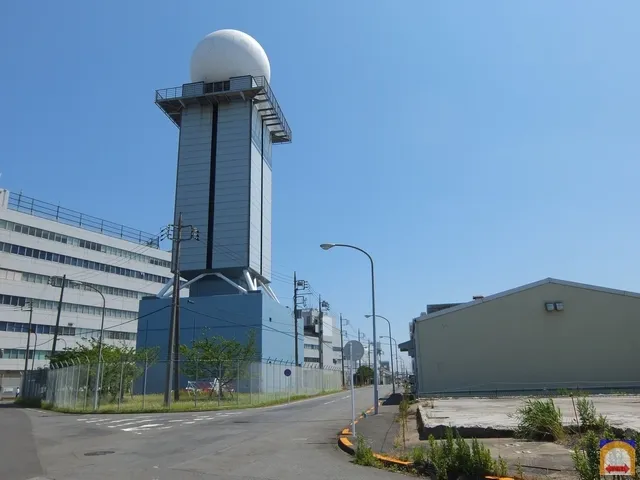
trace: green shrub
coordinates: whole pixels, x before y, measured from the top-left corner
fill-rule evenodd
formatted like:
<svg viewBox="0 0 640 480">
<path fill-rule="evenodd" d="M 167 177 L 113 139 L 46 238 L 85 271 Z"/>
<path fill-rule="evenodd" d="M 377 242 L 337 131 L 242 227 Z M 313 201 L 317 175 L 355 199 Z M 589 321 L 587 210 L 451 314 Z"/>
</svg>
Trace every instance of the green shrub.
<svg viewBox="0 0 640 480">
<path fill-rule="evenodd" d="M 420 472 L 427 464 L 434 465 L 437 480 L 447 480 L 450 475 L 464 475 L 478 478 L 488 475 L 506 476 L 507 467 L 506 462 L 499 456 L 497 461 L 492 458 L 490 450 L 476 439 L 472 439 L 471 445 L 456 432 L 455 438 L 452 428 L 447 428 L 444 438 L 439 444 L 432 435 L 428 438 L 429 450 L 425 456 L 423 451 L 418 452 L 414 449 L 413 455 L 414 461 Z"/>
<path fill-rule="evenodd" d="M 361 435 L 357 435 L 356 440 L 355 452 L 354 459 L 354 463 L 359 465 L 366 466 L 379 467 L 380 463 L 374 454 L 371 448 L 367 443 L 365 438 Z"/>
<path fill-rule="evenodd" d="M 588 431 L 581 439 L 579 443 L 574 449 L 572 453 L 572 458 L 574 463 L 574 467 L 580 480 L 600 480 L 600 474 L 599 470 L 600 464 L 600 457 L 599 436 L 593 431 Z"/>
<path fill-rule="evenodd" d="M 597 413 L 594 403 L 586 397 L 579 397 L 576 406 L 581 429 L 587 431 L 592 430 L 604 434 L 610 430 L 610 426 L 606 417 Z"/>
<path fill-rule="evenodd" d="M 564 438 L 564 432 L 562 422 L 562 415 L 559 408 L 556 407 L 552 399 L 543 400 L 539 399 L 528 399 L 523 406 L 516 411 L 516 416 L 518 423 L 516 431 L 516 436 L 522 438 L 534 440 L 550 440 L 555 441 Z"/>
</svg>

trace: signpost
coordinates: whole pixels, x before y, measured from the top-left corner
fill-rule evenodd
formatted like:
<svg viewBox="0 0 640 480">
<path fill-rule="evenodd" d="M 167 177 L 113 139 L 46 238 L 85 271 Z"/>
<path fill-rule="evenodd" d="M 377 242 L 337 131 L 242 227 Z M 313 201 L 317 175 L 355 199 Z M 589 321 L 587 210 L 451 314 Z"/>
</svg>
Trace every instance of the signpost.
<svg viewBox="0 0 640 480">
<path fill-rule="evenodd" d="M 345 360 L 349 360 L 350 368 L 349 367 L 350 377 L 351 405 L 352 414 L 351 431 L 354 438 L 356 434 L 355 413 L 355 409 L 354 376 L 353 368 L 356 361 L 360 360 L 364 354 L 364 346 L 358 341 L 351 340 L 344 346 L 343 357 Z"/>
<path fill-rule="evenodd" d="M 290 403 L 291 389 L 291 376 L 292 372 L 291 369 L 288 368 L 284 370 L 284 373 L 285 377 L 288 377 L 288 403 Z"/>
</svg>

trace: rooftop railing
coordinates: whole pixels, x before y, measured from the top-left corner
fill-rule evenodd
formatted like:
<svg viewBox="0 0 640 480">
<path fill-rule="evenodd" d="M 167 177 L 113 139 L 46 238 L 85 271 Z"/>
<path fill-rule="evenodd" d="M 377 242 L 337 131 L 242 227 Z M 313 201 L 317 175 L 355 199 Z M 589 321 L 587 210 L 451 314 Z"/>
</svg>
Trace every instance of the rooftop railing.
<svg viewBox="0 0 640 480">
<path fill-rule="evenodd" d="M 18 193 L 9 193 L 8 209 L 54 221 L 63 224 L 80 228 L 89 231 L 137 243 L 159 249 L 159 236 L 148 233 L 119 224 L 71 210 Z"/>
</svg>

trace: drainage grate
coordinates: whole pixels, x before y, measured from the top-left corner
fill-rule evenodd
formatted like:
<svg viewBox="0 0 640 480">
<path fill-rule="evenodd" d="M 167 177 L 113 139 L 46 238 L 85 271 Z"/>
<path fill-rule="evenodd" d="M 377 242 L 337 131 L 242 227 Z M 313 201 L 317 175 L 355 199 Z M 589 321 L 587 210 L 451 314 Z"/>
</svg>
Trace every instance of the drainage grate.
<svg viewBox="0 0 640 480">
<path fill-rule="evenodd" d="M 88 452 L 83 455 L 87 456 L 96 456 L 107 455 L 115 453 L 115 451 L 105 450 L 101 451 L 98 451 Z"/>
</svg>

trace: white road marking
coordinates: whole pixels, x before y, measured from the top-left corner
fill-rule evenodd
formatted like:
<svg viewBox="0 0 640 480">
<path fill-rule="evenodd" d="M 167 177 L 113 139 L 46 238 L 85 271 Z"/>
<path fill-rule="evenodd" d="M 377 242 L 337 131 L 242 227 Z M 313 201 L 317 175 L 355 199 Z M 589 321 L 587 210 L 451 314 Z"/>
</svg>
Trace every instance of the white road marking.
<svg viewBox="0 0 640 480">
<path fill-rule="evenodd" d="M 188 421 L 184 422 L 184 424 L 194 424 L 197 422 L 193 421 Z"/>
<path fill-rule="evenodd" d="M 114 425 L 110 425 L 107 427 L 112 428 L 119 427 L 141 423 L 147 422 L 150 420 L 148 419 L 144 419 L 142 420 L 138 420 L 125 423 L 118 424 Z"/>
<path fill-rule="evenodd" d="M 147 424 L 145 425 L 141 425 L 136 427 L 132 427 L 124 429 L 121 430 L 125 431 L 135 431 L 150 428 L 162 426 L 165 424 Z"/>
</svg>

